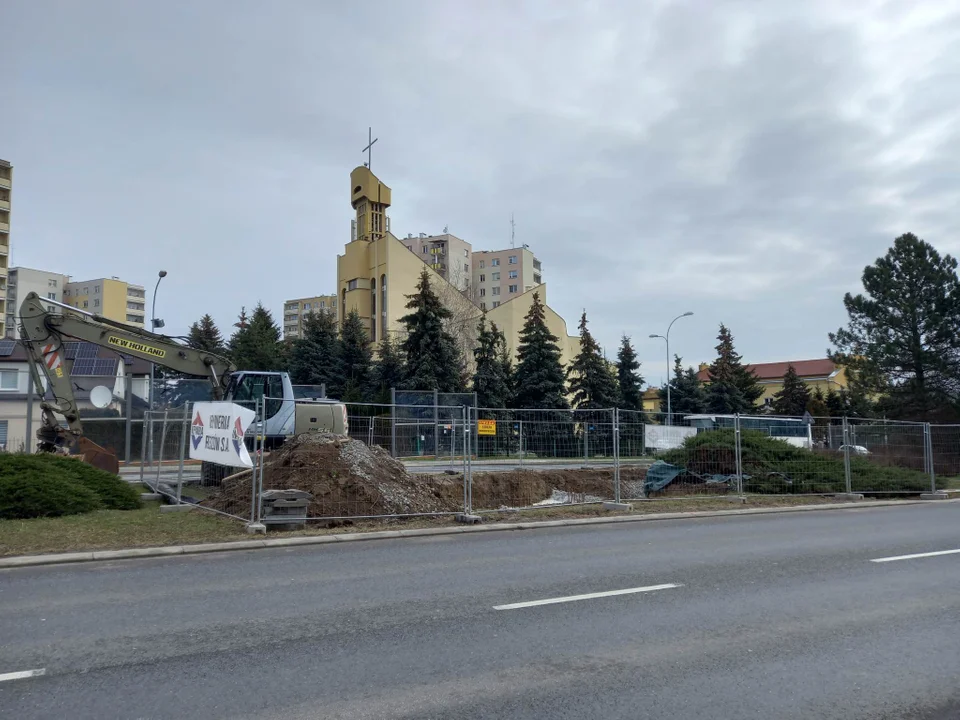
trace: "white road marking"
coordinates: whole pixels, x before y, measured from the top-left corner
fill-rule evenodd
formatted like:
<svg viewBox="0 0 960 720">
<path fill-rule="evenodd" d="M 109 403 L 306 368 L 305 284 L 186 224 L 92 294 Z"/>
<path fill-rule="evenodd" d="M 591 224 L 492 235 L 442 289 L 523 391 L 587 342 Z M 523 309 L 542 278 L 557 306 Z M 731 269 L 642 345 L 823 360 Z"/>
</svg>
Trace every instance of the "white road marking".
<svg viewBox="0 0 960 720">
<path fill-rule="evenodd" d="M 36 669 L 2 674 L 0 674 L 0 682 L 36 677 L 45 675 L 45 668 Z"/>
<path fill-rule="evenodd" d="M 948 550 L 931 552 L 888 557 L 875 559 L 871 559 L 871 562 L 878 563 L 882 563 L 903 560 L 917 559 L 955 554 L 960 554 L 960 549 Z"/>
<path fill-rule="evenodd" d="M 651 592 L 682 587 L 681 585 L 672 583 L 599 592 L 570 596 L 507 604 L 494 606 L 493 610 L 510 610 L 545 605 L 570 602 L 607 597 L 630 594 Z"/>
</svg>

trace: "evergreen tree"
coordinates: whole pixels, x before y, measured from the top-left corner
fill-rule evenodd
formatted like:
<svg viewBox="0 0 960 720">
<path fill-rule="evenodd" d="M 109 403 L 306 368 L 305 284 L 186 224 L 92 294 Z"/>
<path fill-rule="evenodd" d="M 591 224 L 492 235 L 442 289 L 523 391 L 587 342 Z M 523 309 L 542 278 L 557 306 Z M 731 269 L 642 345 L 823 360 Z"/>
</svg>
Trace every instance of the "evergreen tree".
<svg viewBox="0 0 960 720">
<path fill-rule="evenodd" d="M 830 358 L 855 373 L 869 394 L 888 393 L 889 399 L 884 404 L 893 417 L 923 419 L 931 412 L 956 403 L 960 389 L 960 281 L 957 276 L 958 262 L 949 255 L 940 256 L 936 249 L 910 232 L 897 238 L 884 257 L 864 269 L 862 279 L 865 294 L 845 295 L 844 304 L 849 316 L 848 325 L 829 336 L 836 349 Z"/>
<path fill-rule="evenodd" d="M 511 398 L 511 370 L 509 358 L 506 349 L 506 340 L 504 334 L 493 324 L 487 327 L 485 314 L 478 325 L 477 346 L 474 350 L 475 368 L 473 379 L 473 389 L 477 396 L 477 406 L 483 408 L 506 408 Z"/>
<path fill-rule="evenodd" d="M 190 326 L 187 341 L 188 346 L 196 350 L 221 355 L 226 354 L 226 347 L 221 334 L 210 314 L 205 314 Z"/>
<path fill-rule="evenodd" d="M 444 329 L 444 321 L 453 315 L 441 302 L 438 296 L 431 287 L 429 271 L 423 268 L 414 294 L 407 296 L 406 308 L 411 312 L 399 319 L 406 329 L 406 338 L 401 345 L 405 358 L 406 369 L 405 388 L 412 390 L 438 390 L 442 392 L 459 392 L 463 390 L 463 362 L 453 336 Z"/>
<path fill-rule="evenodd" d="M 683 368 L 682 359 L 679 355 L 675 355 L 675 360 L 670 383 L 670 406 L 672 414 L 676 417 L 692 414 L 700 414 L 707 411 L 707 394 L 702 384 L 697 377 L 697 372 L 693 367 Z M 666 387 L 661 387 L 660 392 L 660 400 L 661 412 L 667 412 L 667 398 Z"/>
<path fill-rule="evenodd" d="M 610 408 L 616 405 L 618 400 L 616 383 L 609 364 L 603 356 L 600 347 L 588 329 L 586 313 L 583 312 L 579 326 L 580 334 L 580 350 L 567 370 L 570 394 L 577 409 L 593 409 Z"/>
<path fill-rule="evenodd" d="M 787 369 L 782 380 L 782 388 L 773 396 L 772 409 L 774 414 L 782 416 L 800 416 L 805 412 L 811 399 L 811 394 L 809 389 L 797 373 L 792 363 Z"/>
<path fill-rule="evenodd" d="M 516 389 L 514 407 L 524 408 L 570 409 L 565 393 L 564 370 L 561 361 L 561 354 L 558 344 L 559 338 L 551 333 L 546 324 L 545 311 L 538 292 L 533 292 L 531 306 L 520 334 L 517 352 L 517 364 L 514 379 Z"/>
<path fill-rule="evenodd" d="M 829 416 L 829 410 L 827 402 L 827 398 L 820 387 L 816 387 L 810 396 L 810 399 L 806 406 L 806 411 L 817 420 L 821 419 Z"/>
<path fill-rule="evenodd" d="M 345 382 L 341 350 L 337 335 L 336 320 L 332 312 L 321 310 L 304 315 L 302 335 L 294 341 L 291 349 L 289 367 L 292 383 L 302 385 L 326 385 L 327 396 L 341 398 Z"/>
<path fill-rule="evenodd" d="M 620 398 L 620 407 L 629 410 L 642 411 L 643 391 L 644 378 L 639 373 L 640 365 L 635 351 L 628 336 L 623 334 L 618 352 L 616 367 Z"/>
<path fill-rule="evenodd" d="M 389 403 L 391 398 L 391 389 L 401 387 L 406 374 L 403 358 L 397 343 L 389 335 L 379 342 L 378 351 L 378 357 L 373 366 L 372 379 L 376 401 L 383 403 Z"/>
<path fill-rule="evenodd" d="M 249 324 L 249 319 L 247 315 L 245 307 L 242 307 L 238 318 L 238 322 L 234 323 L 234 328 L 241 330 L 246 329 Z"/>
<path fill-rule="evenodd" d="M 347 315 L 341 328 L 340 337 L 340 353 L 345 381 L 341 399 L 350 402 L 362 402 L 370 389 L 372 369 L 372 353 L 369 340 L 369 333 L 356 309 L 352 309 Z"/>
<path fill-rule="evenodd" d="M 763 390 L 756 378 L 742 363 L 741 357 L 734 348 L 732 335 L 727 327 L 721 323 L 716 349 L 718 356 L 709 369 L 710 384 L 707 390 L 707 410 L 712 413 L 727 414 L 756 412 L 756 401 L 763 395 Z"/>
<path fill-rule="evenodd" d="M 258 303 L 248 323 L 245 316 L 245 310 L 241 312 L 239 327 L 229 341 L 229 350 L 234 363 L 239 369 L 248 370 L 271 371 L 281 370 L 285 366 L 282 346 L 280 340 L 281 331 L 268 310 Z"/>
</svg>

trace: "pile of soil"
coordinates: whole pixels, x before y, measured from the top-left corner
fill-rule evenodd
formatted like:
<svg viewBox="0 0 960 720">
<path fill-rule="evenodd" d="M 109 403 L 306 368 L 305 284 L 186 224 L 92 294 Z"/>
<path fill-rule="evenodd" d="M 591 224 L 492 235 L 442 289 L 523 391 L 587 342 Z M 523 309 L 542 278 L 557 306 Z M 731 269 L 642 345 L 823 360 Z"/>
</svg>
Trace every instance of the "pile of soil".
<svg viewBox="0 0 960 720">
<path fill-rule="evenodd" d="M 298 489 L 312 494 L 307 511 L 308 517 L 344 517 L 452 511 L 462 508 L 462 486 L 447 476 L 414 477 L 408 474 L 404 466 L 379 447 L 371 447 L 358 440 L 339 435 L 322 433 L 302 435 L 292 439 L 264 459 L 263 489 Z M 249 508 L 251 496 L 251 472 L 245 471 L 224 479 L 219 492 L 203 501 L 203 505 L 222 511 L 245 516 L 249 511 L 239 511 L 244 507 Z"/>
</svg>

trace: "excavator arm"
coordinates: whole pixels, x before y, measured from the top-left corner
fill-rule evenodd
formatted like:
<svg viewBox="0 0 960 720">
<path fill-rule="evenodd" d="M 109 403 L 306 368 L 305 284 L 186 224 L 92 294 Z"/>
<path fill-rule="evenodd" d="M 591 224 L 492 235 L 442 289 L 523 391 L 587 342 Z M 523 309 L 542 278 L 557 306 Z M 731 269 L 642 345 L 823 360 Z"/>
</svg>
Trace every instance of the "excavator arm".
<svg viewBox="0 0 960 720">
<path fill-rule="evenodd" d="M 46 377 L 53 400 L 41 397 L 42 426 L 37 433 L 41 451 L 52 451 L 74 443 L 82 437 L 83 432 L 70 374 L 71 363 L 67 360 L 64 343 L 70 341 L 85 341 L 186 374 L 207 377 L 212 381 L 214 399 L 223 399 L 233 366 L 224 358 L 187 347 L 168 337 L 136 328 L 50 300 L 40 298 L 36 293 L 28 293 L 20 308 L 20 337 L 29 357 L 31 373 L 38 390 L 43 388 L 42 378 Z M 52 304 L 63 308 L 63 314 L 49 312 L 45 307 Z M 62 428 L 56 418 L 57 413 L 66 420 L 69 428 Z"/>
</svg>

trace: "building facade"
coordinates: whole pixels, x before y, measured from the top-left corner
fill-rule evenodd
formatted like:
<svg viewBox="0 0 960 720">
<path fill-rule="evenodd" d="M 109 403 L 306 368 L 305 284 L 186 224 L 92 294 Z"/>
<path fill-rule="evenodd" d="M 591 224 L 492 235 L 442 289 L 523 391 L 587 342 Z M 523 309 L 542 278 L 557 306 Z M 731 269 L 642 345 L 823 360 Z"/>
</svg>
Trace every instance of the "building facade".
<svg viewBox="0 0 960 720">
<path fill-rule="evenodd" d="M 765 391 L 756 404 L 764 406 L 771 405 L 774 396 L 783 388 L 783 377 L 791 364 L 800 378 L 812 392 L 818 389 L 825 395 L 831 391 L 838 392 L 848 387 L 848 377 L 845 369 L 826 358 L 821 359 L 751 364 L 745 366 L 747 370 L 753 373 Z M 709 384 L 709 364 L 701 363 L 699 367 L 698 378 L 701 382 Z"/>
<path fill-rule="evenodd" d="M 31 292 L 35 292 L 39 297 L 63 303 L 63 295 L 68 279 L 67 275 L 24 267 L 9 268 L 7 287 L 7 301 L 8 311 L 6 315 L 5 338 L 15 338 L 19 335 L 17 329 L 20 305 L 25 297 Z M 59 312 L 57 305 L 49 304 L 46 309 L 51 312 Z"/>
<path fill-rule="evenodd" d="M 481 309 L 488 310 L 499 307 L 503 303 L 513 299 L 542 284 L 542 264 L 525 244 L 519 248 L 511 248 L 502 250 L 474 252 L 473 287 L 475 291 L 474 300 Z"/>
<path fill-rule="evenodd" d="M 9 306 L 7 300 L 8 269 L 9 265 L 12 198 L 13 170 L 11 163 L 5 160 L 0 160 L 0 317 L 4 318 L 6 324 L 9 314 L 17 312 Z"/>
<path fill-rule="evenodd" d="M 448 322 L 467 362 L 472 363 L 477 324 L 486 310 L 488 320 L 504 332 L 510 353 L 515 355 L 519 333 L 535 292 L 547 303 L 547 287 L 534 282 L 533 277 L 539 277 L 539 263 L 529 249 L 521 248 L 489 253 L 474 253 L 466 242 L 451 235 L 398 238 L 392 234 L 386 210 L 391 204 L 392 192 L 366 166 L 360 166 L 351 173 L 351 204 L 356 214 L 352 224 L 351 240 L 337 259 L 338 320 L 342 321 L 351 310 L 357 309 L 375 344 L 386 337 L 402 339 L 403 327 L 398 320 L 407 313 L 407 296 L 414 294 L 423 269 L 427 268 L 432 288 L 453 315 Z M 494 307 L 492 302 L 484 307 L 474 300 L 470 288 L 451 282 L 452 260 L 466 262 L 475 277 L 479 272 L 474 265 L 482 254 L 486 260 L 503 259 L 504 286 L 517 285 L 516 291 L 501 289 L 497 296 L 492 295 L 493 280 L 484 280 L 491 298 L 502 297 Z M 568 364 L 579 350 L 579 337 L 568 335 L 565 321 L 547 305 L 547 323 L 554 335 L 558 336 L 563 364 Z M 446 258 L 446 278 L 442 264 L 436 258 Z M 518 273 L 511 283 L 508 273 L 513 269 Z M 442 248 L 444 255 L 428 252 L 435 248 Z M 510 263 L 510 257 L 516 255 L 516 262 Z"/>
<path fill-rule="evenodd" d="M 64 302 L 72 306 L 101 316 L 108 319 L 128 324 L 138 328 L 145 328 L 145 291 L 143 286 L 133 285 L 114 277 L 82 281 L 69 280 L 64 291 Z"/>
<path fill-rule="evenodd" d="M 456 288 L 469 294 L 473 283 L 472 268 L 472 247 L 470 243 L 449 233 L 429 236 L 421 233 L 416 237 L 411 234 L 401 241 L 425 263 Z"/>
<path fill-rule="evenodd" d="M 295 339 L 301 337 L 303 332 L 303 325 L 306 315 L 314 312 L 325 311 L 337 314 L 337 295 L 322 295 L 313 297 L 295 299 L 285 301 L 283 312 L 283 333 L 285 339 Z"/>
</svg>

